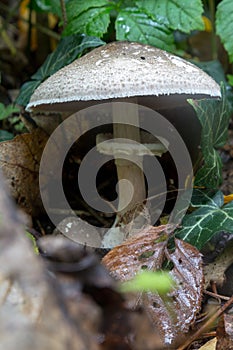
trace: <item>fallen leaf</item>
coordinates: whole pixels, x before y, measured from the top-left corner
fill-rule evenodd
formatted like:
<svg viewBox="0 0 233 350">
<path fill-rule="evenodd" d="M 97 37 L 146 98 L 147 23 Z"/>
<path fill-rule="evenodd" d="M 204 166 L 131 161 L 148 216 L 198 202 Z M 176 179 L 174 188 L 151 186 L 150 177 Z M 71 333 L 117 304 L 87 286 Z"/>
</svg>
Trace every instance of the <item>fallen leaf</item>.
<svg viewBox="0 0 233 350">
<path fill-rule="evenodd" d="M 107 271 L 94 254 L 88 254 L 88 249 L 64 237 L 47 236 L 42 238 L 38 242 L 39 248 L 44 258 L 46 258 L 46 264 L 49 270 L 53 272 L 56 276 L 60 289 L 65 296 L 65 305 L 73 319 L 78 321 L 82 318 L 82 324 L 83 328 L 88 330 L 93 329 L 93 335 L 96 331 L 96 325 L 99 325 L 98 330 L 103 336 L 103 340 L 101 343 L 101 350 L 117 349 L 140 350 L 159 350 L 163 349 L 161 340 L 158 334 L 153 332 L 152 325 L 148 318 L 148 315 L 142 310 L 130 310 L 125 307 L 124 298 L 116 288 L 116 284 L 112 277 L 110 277 Z M 86 294 L 94 300 L 99 306 L 99 315 L 96 309 L 96 305 L 91 305 L 90 300 L 88 304 L 85 296 Z"/>
<path fill-rule="evenodd" d="M 222 314 L 219 320 L 218 326 L 216 331 L 217 335 L 217 339 L 216 350 L 232 350 L 233 348 L 233 315 L 231 314 L 223 313 L 225 314 Z"/>
<path fill-rule="evenodd" d="M 167 225 L 156 227 L 151 227 L 126 241 L 121 245 L 114 248 L 103 258 L 103 262 L 113 276 L 120 281 L 129 281 L 139 272 L 143 269 L 155 271 L 163 268 L 163 262 L 167 261 L 173 265 L 170 273 L 176 284 L 169 293 L 161 295 L 150 291 L 137 295 L 137 303 L 143 305 L 150 317 L 153 323 L 159 331 L 165 345 L 172 348 L 184 339 L 184 334 L 188 332 L 190 327 L 195 320 L 196 315 L 200 309 L 203 285 L 203 281 L 202 260 L 201 255 L 196 248 L 181 240 L 175 239 L 175 249 L 171 253 L 167 247 L 168 229 L 172 229 Z"/>
<path fill-rule="evenodd" d="M 230 287 L 226 288 L 227 285 L 222 289 L 222 287 L 225 283 L 225 273 L 229 267 L 230 267 L 233 262 L 233 253 L 232 255 L 233 247 L 233 239 L 232 239 L 227 242 L 227 243 L 225 248 L 214 261 L 209 263 L 209 264 L 204 265 L 204 270 L 205 282 L 204 287 L 207 288 L 210 283 L 211 282 L 215 282 L 221 289 L 221 293 L 225 293 L 229 288 Z M 232 276 L 230 274 L 230 280 L 232 280 Z M 229 289 L 229 293 L 231 294 L 231 292 Z"/>
<path fill-rule="evenodd" d="M 40 196 L 39 187 L 39 166 L 42 153 L 48 137 L 46 133 L 38 128 L 29 133 L 16 136 L 13 140 L 2 142 L 0 144 L 0 164 L 8 186 L 18 205 L 30 215 L 37 215 L 41 212 L 43 207 Z"/>
<path fill-rule="evenodd" d="M 217 340 L 218 339 L 214 338 L 210 340 L 202 346 L 200 346 L 202 347 L 198 349 L 200 350 L 216 350 L 216 346 Z"/>
</svg>

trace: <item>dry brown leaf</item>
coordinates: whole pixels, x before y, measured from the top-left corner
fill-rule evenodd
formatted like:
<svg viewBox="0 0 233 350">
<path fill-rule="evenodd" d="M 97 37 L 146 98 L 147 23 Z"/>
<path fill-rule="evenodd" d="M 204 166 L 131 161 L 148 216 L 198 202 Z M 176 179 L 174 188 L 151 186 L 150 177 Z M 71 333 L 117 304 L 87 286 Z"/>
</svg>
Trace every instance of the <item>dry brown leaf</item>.
<svg viewBox="0 0 233 350">
<path fill-rule="evenodd" d="M 43 208 L 39 192 L 39 166 L 42 153 L 48 137 L 46 133 L 38 128 L 32 131 L 32 133 L 24 134 L 16 136 L 13 140 L 2 142 L 0 144 L 0 165 L 7 182 L 7 184 L 10 189 L 12 195 L 20 207 L 24 209 L 29 215 L 37 215 Z"/>
<path fill-rule="evenodd" d="M 217 340 L 218 339 L 214 338 L 210 340 L 209 341 L 199 348 L 199 350 L 216 350 L 216 344 Z"/>
<path fill-rule="evenodd" d="M 176 283 L 176 287 L 166 295 L 159 295 L 155 293 L 147 292 L 140 299 L 140 303 L 144 305 L 153 323 L 159 331 L 167 347 L 172 346 L 173 349 L 182 339 L 185 332 L 186 334 L 194 321 L 197 313 L 200 310 L 203 284 L 202 258 L 198 250 L 189 244 L 181 240 L 175 239 L 175 250 L 171 253 L 167 248 L 167 233 L 168 227 L 166 225 L 155 228 L 151 226 L 149 230 L 145 230 L 121 245 L 114 248 L 104 257 L 103 262 L 113 276 L 118 280 L 123 281 L 127 281 L 131 279 L 144 268 L 154 271 L 161 268 L 165 259 L 174 265 L 170 272 Z"/>
<path fill-rule="evenodd" d="M 114 248 L 104 257 L 102 261 L 109 270 L 114 278 L 123 282 L 132 279 L 136 273 L 141 271 L 147 266 L 148 270 L 155 270 L 161 267 L 164 257 L 164 252 L 167 242 L 167 234 L 166 232 L 167 226 L 163 225 L 158 227 L 154 227 L 150 226 L 150 228 L 142 231 L 142 232 L 135 235 Z"/>
<path fill-rule="evenodd" d="M 226 292 L 226 295 L 231 296 L 232 288 L 233 287 L 229 288 L 230 286 L 225 283 L 225 274 L 226 270 L 230 267 L 233 262 L 233 240 L 230 240 L 225 248 L 214 261 L 208 264 L 204 265 L 205 287 L 206 289 L 210 283 L 211 282 L 215 282 L 219 287 L 219 289 L 220 293 L 225 294 Z M 232 280 L 231 274 L 230 276 L 229 280 Z"/>
</svg>

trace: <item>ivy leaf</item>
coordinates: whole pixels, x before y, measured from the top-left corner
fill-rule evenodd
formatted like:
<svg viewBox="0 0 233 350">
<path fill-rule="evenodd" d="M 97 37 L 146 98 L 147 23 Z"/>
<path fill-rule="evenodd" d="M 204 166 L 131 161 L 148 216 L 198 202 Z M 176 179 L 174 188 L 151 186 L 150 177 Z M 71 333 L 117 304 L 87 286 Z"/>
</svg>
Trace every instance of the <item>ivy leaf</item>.
<svg viewBox="0 0 233 350">
<path fill-rule="evenodd" d="M 201 144 L 201 148 L 204 160 L 204 164 L 201 169 L 197 172 L 195 182 L 196 186 L 203 186 L 209 188 L 218 188 L 222 180 L 222 162 L 217 149 L 223 146 L 226 143 L 228 126 L 230 119 L 230 105 L 226 97 L 225 90 L 222 85 L 222 100 L 215 99 L 191 100 L 187 100 L 195 110 L 198 118 L 202 126 Z"/>
<path fill-rule="evenodd" d="M 188 33 L 193 30 L 204 30 L 204 23 L 202 19 L 203 5 L 201 0 L 194 0 L 188 3 L 182 0 L 139 0 L 135 2 L 139 8 L 141 8 L 155 19 L 157 17 L 161 18 L 164 24 L 171 29 L 175 30 L 179 30 L 182 32 Z"/>
<path fill-rule="evenodd" d="M 78 5 L 76 1 L 69 1 L 67 8 L 67 13 L 68 23 L 64 31 L 63 30 L 63 35 L 80 34 L 82 33 L 99 37 L 102 37 L 107 31 L 110 21 L 110 14 L 112 7 L 107 0 L 101 0 L 99 1 L 94 0 L 90 1 L 79 1 Z"/>
<path fill-rule="evenodd" d="M 161 20 L 154 19 L 146 13 L 143 13 L 140 9 L 136 7 L 126 8 L 121 10 L 118 15 L 116 19 L 115 25 L 116 29 L 116 36 L 117 40 L 122 40 L 135 41 L 156 46 L 157 47 L 170 51 L 175 49 L 173 33 Z"/>
<path fill-rule="evenodd" d="M 198 248 L 200 250 L 205 244 L 208 241 L 217 233 L 221 231 L 225 231 L 233 233 L 233 202 L 224 205 L 224 199 L 223 195 L 221 191 L 219 191 L 211 198 L 208 193 L 204 194 L 199 190 L 195 190 L 196 195 L 197 197 L 197 193 L 201 197 L 205 196 L 203 204 L 199 203 L 199 207 L 199 208 L 190 214 L 186 215 L 183 220 L 182 224 L 182 228 L 178 230 L 176 236 L 181 239 L 182 239 Z M 197 202 L 193 204 L 197 207 L 198 203 Z"/>
<path fill-rule="evenodd" d="M 85 49 L 99 46 L 104 44 L 104 42 L 98 38 L 82 35 L 74 35 L 72 36 L 63 38 L 59 43 L 55 51 L 49 55 L 42 66 L 38 70 L 31 78 L 32 80 L 26 83 L 21 87 L 19 96 L 17 98 L 16 102 L 20 105 L 26 106 L 29 101 L 32 94 L 36 88 L 38 86 L 46 79 L 57 71 L 64 66 L 70 63 L 78 57 Z"/>
<path fill-rule="evenodd" d="M 216 14 L 216 32 L 220 37 L 223 44 L 229 55 L 230 62 L 232 63 L 233 61 L 233 43 L 232 39 L 233 25 L 233 17 L 232 4 L 232 0 L 223 0 L 218 4 Z"/>
</svg>

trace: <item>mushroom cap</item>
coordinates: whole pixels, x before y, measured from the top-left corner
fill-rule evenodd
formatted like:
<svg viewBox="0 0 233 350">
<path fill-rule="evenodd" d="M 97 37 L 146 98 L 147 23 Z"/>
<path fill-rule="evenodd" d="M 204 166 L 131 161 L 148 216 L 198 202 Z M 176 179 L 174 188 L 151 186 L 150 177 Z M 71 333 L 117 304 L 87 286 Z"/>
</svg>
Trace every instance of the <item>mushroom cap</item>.
<svg viewBox="0 0 233 350">
<path fill-rule="evenodd" d="M 210 76 L 193 64 L 179 57 L 157 48 L 151 46 L 133 42 L 113 42 L 95 49 L 61 69 L 46 80 L 34 91 L 26 110 L 40 109 L 47 110 L 78 110 L 82 104 L 81 101 L 100 101 L 118 98 L 138 97 L 142 96 L 178 95 L 185 94 L 186 100 L 189 96 L 196 99 L 193 95 L 208 97 L 208 96 L 221 97 L 220 87 Z"/>
</svg>

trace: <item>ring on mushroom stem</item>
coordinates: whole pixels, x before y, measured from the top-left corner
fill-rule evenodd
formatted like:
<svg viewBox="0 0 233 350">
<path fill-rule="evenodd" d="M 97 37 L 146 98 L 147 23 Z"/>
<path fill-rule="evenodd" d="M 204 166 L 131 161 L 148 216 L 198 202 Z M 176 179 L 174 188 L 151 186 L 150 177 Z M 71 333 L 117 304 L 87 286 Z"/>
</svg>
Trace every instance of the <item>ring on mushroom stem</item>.
<svg viewBox="0 0 233 350">
<path fill-rule="evenodd" d="M 164 51 L 151 46 L 133 42 L 113 42 L 97 48 L 60 70 L 43 82 L 35 91 L 27 107 L 28 111 L 65 111 L 73 113 L 90 106 L 106 102 L 131 102 L 123 107 L 113 103 L 113 139 L 123 138 L 135 141 L 140 144 L 141 140 L 140 126 L 138 119 L 138 105 L 148 107 L 158 112 L 165 118 L 171 122 L 182 137 L 189 151 L 194 164 L 199 154 L 199 148 L 201 132 L 201 127 L 193 109 L 187 102 L 188 98 L 197 99 L 213 97 L 217 98 L 221 97 L 220 87 L 213 79 L 200 69 L 188 61 Z M 146 192 L 144 178 L 142 169 L 127 161 L 120 163 L 116 161 L 116 165 L 119 183 L 119 193 L 118 216 L 122 216 L 133 208 L 138 203 L 142 203 L 146 198 Z M 129 204 L 127 189 L 122 179 L 128 180 L 134 188 L 132 199 Z M 140 148 L 134 156 L 137 161 L 142 164 L 142 157 Z M 132 125 L 138 125 L 138 129 L 129 124 L 132 120 Z M 129 148 L 132 147 L 129 140 Z"/>
</svg>

